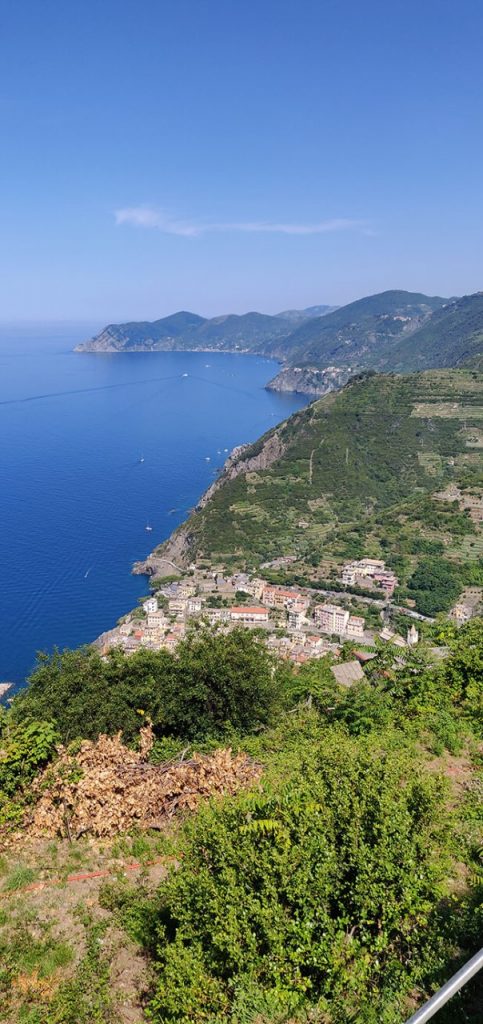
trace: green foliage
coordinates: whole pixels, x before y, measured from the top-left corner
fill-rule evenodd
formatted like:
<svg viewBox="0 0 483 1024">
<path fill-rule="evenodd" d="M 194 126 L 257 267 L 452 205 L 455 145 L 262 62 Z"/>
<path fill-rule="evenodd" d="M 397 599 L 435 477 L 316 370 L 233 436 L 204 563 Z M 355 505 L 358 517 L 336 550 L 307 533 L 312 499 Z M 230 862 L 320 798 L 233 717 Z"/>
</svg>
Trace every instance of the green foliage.
<svg viewBox="0 0 483 1024">
<path fill-rule="evenodd" d="M 417 568 L 408 581 L 408 590 L 411 596 L 416 602 L 417 610 L 422 614 L 433 616 L 439 612 L 448 610 L 456 600 L 460 592 L 462 582 L 461 573 L 455 565 L 437 556 L 430 558 L 425 558 L 421 560 Z"/>
<path fill-rule="evenodd" d="M 403 586 L 422 558 L 434 557 L 470 562 L 478 552 L 479 532 L 469 516 L 456 503 L 433 499 L 449 483 L 458 483 L 481 465 L 481 451 L 467 448 L 467 433 L 480 424 L 479 409 L 483 402 L 483 376 L 461 371 L 435 371 L 406 377 L 378 375 L 350 381 L 340 392 L 330 394 L 293 416 L 244 452 L 243 462 L 253 457 L 275 437 L 284 450 L 278 459 L 257 472 L 255 483 L 242 472 L 233 479 L 224 479 L 204 508 L 190 516 L 189 529 L 180 528 L 189 538 L 190 555 L 238 567 L 259 566 L 281 555 L 297 556 L 286 575 L 286 581 L 318 583 L 332 589 L 328 571 L 316 572 L 322 560 L 340 562 L 363 555 L 383 558 L 398 574 Z"/>
<path fill-rule="evenodd" d="M 112 734 L 122 729 L 126 741 L 134 741 L 146 715 L 152 720 L 157 737 L 170 736 L 191 740 L 223 736 L 234 731 L 245 732 L 270 722 L 279 705 L 283 668 L 277 668 L 262 640 L 249 631 L 239 628 L 226 635 L 208 630 L 194 632 L 178 646 L 176 656 L 166 651 L 141 651 L 129 658 L 119 651 L 113 651 L 105 661 L 91 648 L 56 653 L 50 658 L 42 657 L 30 680 L 29 687 L 17 697 L 12 707 L 12 717 L 16 723 L 51 714 L 64 742 L 80 736 L 93 739 L 102 732 Z"/>
<path fill-rule="evenodd" d="M 37 773 L 53 756 L 59 736 L 53 722 L 38 720 L 23 721 L 13 724 L 8 713 L 4 722 L 0 743 L 0 824 L 9 823 L 19 820 L 23 812 L 23 803 L 28 797 L 27 785 Z"/>
<path fill-rule="evenodd" d="M 354 1013 L 360 1021 L 376 1020 L 377 1007 L 396 1003 L 400 992 L 420 976 L 422 952 L 427 942 L 428 919 L 436 905 L 443 866 L 435 855 L 435 842 L 442 825 L 440 781 L 421 773 L 400 753 L 386 753 L 364 740 L 351 740 L 336 731 L 299 752 L 304 768 L 262 793 L 227 802 L 220 808 L 202 811 L 189 829 L 189 841 L 181 867 L 160 888 L 158 911 L 158 986 L 150 1009 L 154 1021 L 193 1024 L 239 1019 L 238 1009 L 252 992 L 263 993 L 269 1012 L 293 1013 L 302 1007 L 328 1001 L 343 1014 Z"/>
</svg>

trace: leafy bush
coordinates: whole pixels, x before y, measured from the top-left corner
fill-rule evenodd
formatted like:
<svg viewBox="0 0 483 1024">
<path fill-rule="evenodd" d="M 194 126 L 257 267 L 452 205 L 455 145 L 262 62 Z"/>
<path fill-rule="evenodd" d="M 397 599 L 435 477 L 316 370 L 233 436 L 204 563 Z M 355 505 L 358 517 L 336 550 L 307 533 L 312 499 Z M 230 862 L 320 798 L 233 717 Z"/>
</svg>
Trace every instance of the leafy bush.
<svg viewBox="0 0 483 1024">
<path fill-rule="evenodd" d="M 193 1024 L 251 1020 L 240 1015 L 242 1006 L 263 1003 L 270 1020 L 283 1019 L 305 1006 L 330 1007 L 334 1020 L 377 1021 L 382 1002 L 387 1008 L 420 976 L 424 947 L 428 940 L 428 916 L 437 903 L 442 866 L 436 852 L 442 816 L 442 786 L 434 776 L 422 776 L 402 753 L 385 753 L 364 740 L 351 740 L 335 729 L 317 745 L 301 752 L 303 768 L 272 788 L 202 811 L 189 828 L 189 841 L 181 867 L 160 887 L 158 914 L 158 985 L 149 1011 L 155 1022 Z"/>
<path fill-rule="evenodd" d="M 120 651 L 113 651 L 105 661 L 91 648 L 54 653 L 52 657 L 42 657 L 30 680 L 28 688 L 17 697 L 12 707 L 12 716 L 17 722 L 50 714 L 55 721 L 63 740 L 68 741 L 80 736 L 94 740 L 101 732 L 112 734 L 121 729 L 127 742 L 135 739 L 147 715 L 152 720 L 157 737 L 169 736 L 200 740 L 208 736 L 215 737 L 234 731 L 247 732 L 269 722 L 279 706 L 283 668 L 277 668 L 263 641 L 241 627 L 226 635 L 208 630 L 201 630 L 192 634 L 178 646 L 176 654 L 142 650 L 128 658 Z"/>
</svg>

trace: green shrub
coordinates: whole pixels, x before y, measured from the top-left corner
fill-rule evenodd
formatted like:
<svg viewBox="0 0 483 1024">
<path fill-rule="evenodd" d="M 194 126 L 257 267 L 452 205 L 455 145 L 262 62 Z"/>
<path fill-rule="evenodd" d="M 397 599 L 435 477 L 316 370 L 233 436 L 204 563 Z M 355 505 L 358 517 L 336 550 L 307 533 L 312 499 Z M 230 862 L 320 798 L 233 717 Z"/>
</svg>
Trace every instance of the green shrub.
<svg viewBox="0 0 483 1024">
<path fill-rule="evenodd" d="M 105 661 L 92 647 L 55 653 L 49 658 L 43 655 L 26 688 L 12 704 L 12 716 L 15 722 L 51 715 L 65 743 L 80 736 L 94 740 L 101 732 L 112 734 L 122 729 L 126 742 L 134 741 L 147 715 L 152 720 L 157 736 L 200 740 L 206 737 L 220 737 L 233 731 L 246 732 L 268 723 L 276 712 L 279 703 L 283 668 L 277 668 L 263 641 L 249 631 L 239 628 L 226 635 L 208 630 L 199 629 L 178 645 L 176 653 L 142 650 L 128 658 L 119 650 L 111 652 Z"/>
<path fill-rule="evenodd" d="M 378 1006 L 392 1004 L 420 975 L 423 949 L 428 939 L 428 917 L 437 903 L 442 864 L 435 853 L 441 822 L 442 786 L 435 777 L 423 777 L 402 753 L 385 753 L 363 740 L 352 740 L 333 730 L 314 751 L 308 748 L 304 768 L 273 788 L 226 802 L 219 808 L 203 809 L 189 828 L 189 841 L 181 867 L 160 888 L 158 911 L 158 985 L 149 1011 L 154 1021 L 166 1024 L 216 1024 L 240 1018 L 232 1014 L 256 992 L 263 995 L 267 1011 L 288 1016 L 302 1007 L 324 1003 L 345 1008 L 343 1020 L 376 1021 Z"/>
</svg>

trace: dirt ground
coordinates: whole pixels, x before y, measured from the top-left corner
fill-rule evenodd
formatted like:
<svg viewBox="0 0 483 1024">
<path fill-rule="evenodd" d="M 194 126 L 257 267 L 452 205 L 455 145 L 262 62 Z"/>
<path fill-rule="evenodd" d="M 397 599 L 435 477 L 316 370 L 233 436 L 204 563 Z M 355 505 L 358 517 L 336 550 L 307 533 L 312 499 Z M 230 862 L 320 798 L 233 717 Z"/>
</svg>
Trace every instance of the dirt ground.
<svg viewBox="0 0 483 1024">
<path fill-rule="evenodd" d="M 0 1018 L 3 1024 L 14 1024 L 35 1010 L 44 1015 L 32 1020 L 49 1021 L 49 1006 L 65 985 L 78 979 L 82 985 L 89 985 L 92 971 L 85 968 L 93 942 L 97 943 L 107 979 L 101 1002 L 105 1005 L 94 1019 L 101 1021 L 134 1024 L 143 1021 L 143 1006 L 151 981 L 150 965 L 143 953 L 116 922 L 115 915 L 100 904 L 99 895 L 107 882 L 117 882 L 128 888 L 138 888 L 140 883 L 149 891 L 153 892 L 169 868 L 170 858 L 160 853 L 160 838 L 144 836 L 140 839 L 124 837 L 115 842 L 103 843 L 90 839 L 72 844 L 65 840 L 28 842 L 19 849 L 11 849 L 0 858 L 0 958 L 7 966 L 6 972 L 0 968 Z"/>
</svg>

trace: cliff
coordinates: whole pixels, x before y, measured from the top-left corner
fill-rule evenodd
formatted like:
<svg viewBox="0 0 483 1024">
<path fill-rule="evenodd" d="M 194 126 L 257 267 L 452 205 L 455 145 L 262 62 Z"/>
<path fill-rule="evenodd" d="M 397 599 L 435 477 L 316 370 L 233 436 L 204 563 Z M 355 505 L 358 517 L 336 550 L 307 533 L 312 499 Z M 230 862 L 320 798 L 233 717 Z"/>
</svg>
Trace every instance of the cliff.
<svg viewBox="0 0 483 1024">
<path fill-rule="evenodd" d="M 328 367 L 322 370 L 314 367 L 284 367 L 266 386 L 267 390 L 282 392 L 292 392 L 312 395 L 316 397 L 320 397 L 342 386 L 348 379 L 350 375 L 350 368 Z"/>
<path fill-rule="evenodd" d="M 254 444 L 237 446 L 228 457 L 221 474 L 202 495 L 196 507 L 195 513 L 199 513 L 209 504 L 216 493 L 227 484 L 233 482 L 238 476 L 252 472 L 265 471 L 284 454 L 285 446 L 276 428 Z M 144 560 L 134 563 L 133 574 L 145 574 L 151 576 L 166 576 L 187 568 L 192 560 L 196 537 L 195 532 L 192 528 L 193 517 L 186 522 L 180 525 L 167 540 L 160 545 Z"/>
</svg>

